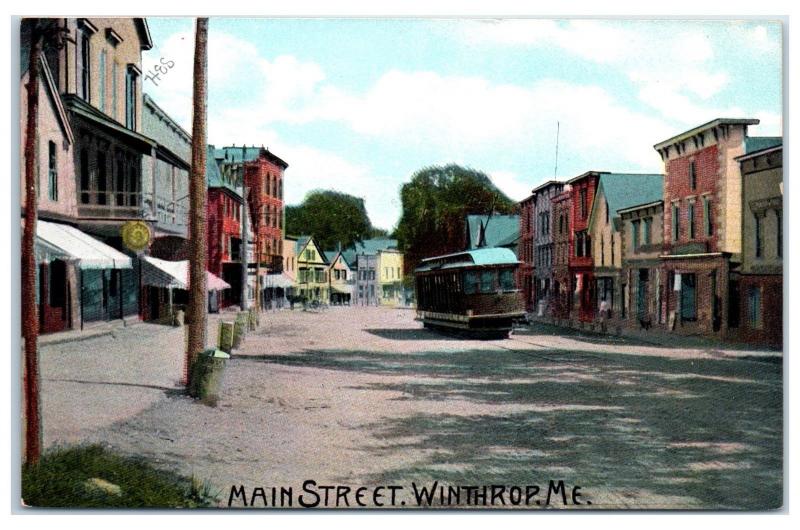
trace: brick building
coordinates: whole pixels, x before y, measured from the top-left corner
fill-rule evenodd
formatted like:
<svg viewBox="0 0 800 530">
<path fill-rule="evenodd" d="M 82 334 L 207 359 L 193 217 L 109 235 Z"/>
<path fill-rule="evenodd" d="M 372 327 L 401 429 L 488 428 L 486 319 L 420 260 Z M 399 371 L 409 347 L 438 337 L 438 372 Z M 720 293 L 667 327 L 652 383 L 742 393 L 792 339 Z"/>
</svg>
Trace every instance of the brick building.
<svg viewBox="0 0 800 530">
<path fill-rule="evenodd" d="M 571 186 L 567 184 L 563 188 L 562 192 L 552 198 L 552 225 L 554 255 L 552 272 L 553 282 L 551 297 L 550 315 L 557 319 L 568 319 L 572 313 L 571 308 L 572 294 L 573 290 L 569 267 L 572 250 L 572 192 Z"/>
<path fill-rule="evenodd" d="M 665 169 L 664 200 L 664 246 L 662 276 L 665 280 L 661 300 L 662 319 L 666 321 L 668 329 L 687 334 L 710 334 L 725 337 L 731 324 L 737 324 L 735 315 L 739 313 L 740 301 L 736 283 L 730 283 L 731 271 L 738 271 L 741 263 L 742 245 L 742 178 L 737 157 L 780 140 L 748 137 L 746 127 L 760 123 L 755 119 L 729 119 L 719 118 L 656 144 L 654 148 L 661 155 Z"/>
<path fill-rule="evenodd" d="M 209 145 L 207 156 L 207 183 L 208 187 L 207 204 L 207 270 L 230 284 L 231 288 L 222 292 L 219 302 L 220 308 L 241 303 L 242 271 L 242 253 L 245 249 L 242 243 L 242 200 L 240 182 L 232 172 L 222 172 L 219 154 L 213 145 Z"/>
<path fill-rule="evenodd" d="M 731 314 L 729 320 L 732 338 L 756 343 L 780 346 L 783 338 L 782 317 L 783 296 L 782 281 L 783 237 L 783 188 L 782 145 L 761 149 L 737 158 L 740 165 L 743 181 L 742 266 L 739 274 L 734 274 L 731 283 L 731 290 L 739 293 L 740 302 L 738 315 Z"/>
<path fill-rule="evenodd" d="M 535 302 L 533 280 L 535 267 L 534 236 L 534 196 L 530 195 L 525 199 L 520 202 L 520 226 L 519 231 L 520 235 L 517 254 L 521 264 L 519 270 L 519 281 L 518 285 L 522 293 L 525 304 L 526 311 L 534 311 Z"/>
<path fill-rule="evenodd" d="M 594 320 L 595 314 L 595 296 L 594 265 L 592 257 L 592 242 L 589 230 L 589 217 L 594 201 L 599 176 L 604 172 L 589 171 L 568 181 L 571 187 L 572 203 L 571 228 L 571 245 L 569 261 L 569 271 L 572 289 L 572 306 L 578 319 L 583 322 L 590 322 Z"/>
</svg>

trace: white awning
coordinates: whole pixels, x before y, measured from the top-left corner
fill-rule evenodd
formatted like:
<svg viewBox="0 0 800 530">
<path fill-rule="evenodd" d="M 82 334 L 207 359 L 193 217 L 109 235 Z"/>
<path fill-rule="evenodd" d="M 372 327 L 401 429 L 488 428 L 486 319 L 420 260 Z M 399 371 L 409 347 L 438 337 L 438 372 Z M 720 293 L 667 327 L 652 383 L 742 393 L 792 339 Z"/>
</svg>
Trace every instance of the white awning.
<svg viewBox="0 0 800 530">
<path fill-rule="evenodd" d="M 131 258 L 102 242 L 74 227 L 68 225 L 38 220 L 36 224 L 36 234 L 37 242 L 36 249 L 37 257 L 44 260 L 61 259 L 68 261 L 76 261 L 79 268 L 84 269 L 128 269 L 132 268 Z"/>
<path fill-rule="evenodd" d="M 187 260 L 179 261 L 171 261 L 163 260 L 149 256 L 142 257 L 142 284 L 145 285 L 164 288 L 172 288 L 188 290 L 189 282 L 189 268 Z M 207 288 L 209 291 L 222 290 L 231 288 L 230 284 L 206 270 L 207 280 Z"/>
<path fill-rule="evenodd" d="M 353 285 L 349 284 L 331 283 L 331 289 L 335 292 L 341 294 L 353 294 Z"/>
<path fill-rule="evenodd" d="M 266 274 L 264 281 L 264 288 L 290 288 L 293 286 L 293 282 L 291 278 L 284 273 L 276 273 L 272 274 Z"/>
</svg>

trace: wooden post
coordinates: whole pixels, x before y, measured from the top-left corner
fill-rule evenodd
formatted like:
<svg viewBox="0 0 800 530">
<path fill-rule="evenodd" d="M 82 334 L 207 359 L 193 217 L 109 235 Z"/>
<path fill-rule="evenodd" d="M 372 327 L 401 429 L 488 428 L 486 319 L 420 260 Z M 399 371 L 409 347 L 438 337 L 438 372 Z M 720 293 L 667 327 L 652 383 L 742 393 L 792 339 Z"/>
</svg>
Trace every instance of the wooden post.
<svg viewBox="0 0 800 530">
<path fill-rule="evenodd" d="M 191 387 L 190 377 L 193 371 L 192 367 L 199 354 L 206 348 L 207 320 L 207 312 L 208 308 L 206 271 L 207 259 L 206 218 L 207 202 L 206 173 L 207 140 L 206 129 L 207 99 L 207 60 L 208 18 L 198 18 L 196 24 L 193 97 L 192 162 L 190 184 L 190 225 L 189 298 L 186 315 L 188 323 L 186 330 L 187 336 L 184 369 L 184 381 Z"/>
</svg>

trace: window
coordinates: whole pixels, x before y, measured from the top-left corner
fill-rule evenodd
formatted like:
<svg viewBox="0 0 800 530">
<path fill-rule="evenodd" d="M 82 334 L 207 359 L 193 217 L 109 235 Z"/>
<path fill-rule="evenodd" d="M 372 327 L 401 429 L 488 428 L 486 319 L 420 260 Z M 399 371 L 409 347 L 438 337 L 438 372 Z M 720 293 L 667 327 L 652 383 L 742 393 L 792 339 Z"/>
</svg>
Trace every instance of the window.
<svg viewBox="0 0 800 530">
<path fill-rule="evenodd" d="M 644 234 L 643 241 L 645 245 L 650 245 L 652 242 L 652 218 L 648 217 L 643 220 Z"/>
<path fill-rule="evenodd" d="M 500 289 L 504 291 L 510 291 L 515 290 L 516 286 L 515 286 L 513 270 L 511 269 L 502 269 L 499 274 L 499 281 Z"/>
<path fill-rule="evenodd" d="M 691 190 L 696 190 L 697 184 L 697 178 L 696 173 L 695 162 L 691 160 L 689 167 L 689 174 L 690 184 Z"/>
<path fill-rule="evenodd" d="M 107 200 L 106 192 L 108 188 L 107 181 L 107 160 L 105 152 L 98 151 L 96 156 L 97 168 L 97 195 L 96 204 L 105 205 Z"/>
<path fill-rule="evenodd" d="M 680 209 L 677 202 L 672 204 L 672 241 L 678 241 L 680 238 L 679 230 L 680 228 L 679 217 L 680 213 Z"/>
<path fill-rule="evenodd" d="M 605 235 L 601 234 L 600 246 L 601 250 L 601 266 L 605 266 L 605 249 L 604 236 Z"/>
<path fill-rule="evenodd" d="M 81 190 L 81 203 L 86 204 L 90 203 L 90 179 L 89 162 L 88 149 L 82 148 L 80 155 L 80 168 Z"/>
<path fill-rule="evenodd" d="M 605 224 L 608 225 L 609 223 L 609 207 L 607 201 L 605 203 Z"/>
<path fill-rule="evenodd" d="M 99 57 L 99 107 L 101 111 L 106 112 L 106 74 L 107 52 L 106 50 L 102 50 Z"/>
<path fill-rule="evenodd" d="M 696 320 L 697 316 L 696 309 L 696 277 L 694 273 L 690 274 L 684 273 L 680 275 L 680 284 L 681 288 L 680 292 L 681 318 L 684 320 Z"/>
<path fill-rule="evenodd" d="M 755 222 L 755 255 L 757 258 L 761 258 L 763 254 L 762 228 L 762 220 L 760 214 L 754 214 Z"/>
<path fill-rule="evenodd" d="M 703 207 L 704 229 L 704 236 L 709 237 L 713 235 L 713 225 L 712 214 L 711 201 L 709 197 L 703 197 Z"/>
<path fill-rule="evenodd" d="M 479 276 L 478 272 L 472 271 L 468 271 L 464 273 L 464 294 L 475 294 L 478 290 L 479 280 Z"/>
<path fill-rule="evenodd" d="M 110 115 L 116 120 L 118 116 L 118 66 L 116 62 L 113 62 L 112 67 L 111 92 L 112 98 Z"/>
<path fill-rule="evenodd" d="M 134 68 L 129 66 L 127 71 L 126 80 L 126 119 L 125 123 L 127 128 L 132 130 L 136 130 L 137 100 L 137 83 L 138 75 Z"/>
<path fill-rule="evenodd" d="M 582 188 L 579 193 L 580 199 L 580 211 L 582 219 L 586 218 L 587 214 L 587 196 L 586 189 Z"/>
<path fill-rule="evenodd" d="M 748 314 L 749 324 L 752 329 L 762 329 L 763 325 L 762 314 L 761 287 L 751 287 L 748 293 Z"/>
<path fill-rule="evenodd" d="M 90 45 L 89 36 L 86 32 L 82 32 L 81 37 L 81 54 L 80 77 L 81 82 L 80 93 L 82 98 L 89 103 L 90 97 L 90 81 L 91 77 L 90 72 Z"/>
<path fill-rule="evenodd" d="M 638 253 L 640 242 L 640 220 L 634 220 L 631 225 L 632 229 L 631 230 L 633 251 Z"/>
<path fill-rule="evenodd" d="M 56 146 L 55 142 L 51 141 L 48 144 L 48 198 L 53 201 L 58 201 L 58 186 L 57 171 Z"/>
<path fill-rule="evenodd" d="M 693 201 L 688 204 L 688 209 L 687 213 L 688 217 L 688 239 L 695 239 L 695 206 Z"/>
<path fill-rule="evenodd" d="M 490 270 L 491 271 L 482 271 L 480 274 L 480 293 L 488 293 L 492 292 L 495 276 L 495 272 Z"/>
</svg>

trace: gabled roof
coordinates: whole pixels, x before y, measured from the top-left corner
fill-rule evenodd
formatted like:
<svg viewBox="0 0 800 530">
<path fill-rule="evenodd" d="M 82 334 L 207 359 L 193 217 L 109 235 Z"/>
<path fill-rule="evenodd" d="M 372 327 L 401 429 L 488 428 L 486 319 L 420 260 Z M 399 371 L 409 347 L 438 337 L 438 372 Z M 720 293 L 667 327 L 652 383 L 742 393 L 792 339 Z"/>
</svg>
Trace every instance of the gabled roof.
<svg viewBox="0 0 800 530">
<path fill-rule="evenodd" d="M 466 221 L 469 238 L 468 245 L 468 249 L 477 249 L 479 244 L 481 222 L 485 228 L 485 247 L 502 247 L 515 245 L 520 236 L 520 220 L 519 215 L 502 215 L 492 214 L 490 219 L 490 215 L 468 215 Z"/>
<path fill-rule="evenodd" d="M 322 252 L 325 256 L 326 260 L 330 267 L 333 267 L 336 263 L 339 257 L 341 256 L 344 263 L 348 268 L 350 268 L 350 264 L 345 257 L 343 251 L 332 249 L 334 250 L 326 250 Z"/>
<path fill-rule="evenodd" d="M 223 177 L 219 167 L 219 161 L 216 156 L 215 151 L 215 147 L 212 145 L 208 145 L 207 149 L 206 164 L 206 178 L 208 188 L 223 188 L 236 195 L 241 197 L 240 191 Z"/>
<path fill-rule="evenodd" d="M 660 174 L 642 174 L 608 173 L 600 176 L 597 191 L 598 196 L 602 192 L 606 200 L 611 218 L 617 218 L 619 210 L 642 204 L 654 202 L 663 199 L 664 176 Z M 599 201 L 594 200 L 588 223 L 592 224 Z"/>
<path fill-rule="evenodd" d="M 398 243 L 397 239 L 385 238 L 373 238 L 371 239 L 367 239 L 354 243 L 353 248 L 356 254 L 367 254 L 369 255 L 374 254 L 380 251 L 391 250 L 398 250 Z"/>
<path fill-rule="evenodd" d="M 227 163 L 234 163 L 251 162 L 263 157 L 284 169 L 288 168 L 288 164 L 283 160 L 273 153 L 266 147 L 247 147 L 243 145 L 239 147 L 233 146 L 226 146 L 216 150 L 217 157 Z"/>
<path fill-rule="evenodd" d="M 782 145 L 782 137 L 747 137 L 745 140 L 745 154 L 749 154 L 780 145 Z"/>
<path fill-rule="evenodd" d="M 328 264 L 330 263 L 326 255 L 313 239 L 313 237 L 309 235 L 304 235 L 297 238 L 295 245 L 295 253 L 299 260 L 303 251 L 309 244 L 313 245 L 323 263 Z"/>
<path fill-rule="evenodd" d="M 549 187 L 554 186 L 562 186 L 563 188 L 564 183 L 556 180 L 549 180 L 532 189 L 531 194 L 534 195 L 543 190 Z"/>
<path fill-rule="evenodd" d="M 138 34 L 139 33 L 141 45 L 141 48 L 145 50 L 149 50 L 153 47 L 153 43 L 148 24 L 146 18 L 134 18 L 135 23 Z"/>
</svg>

